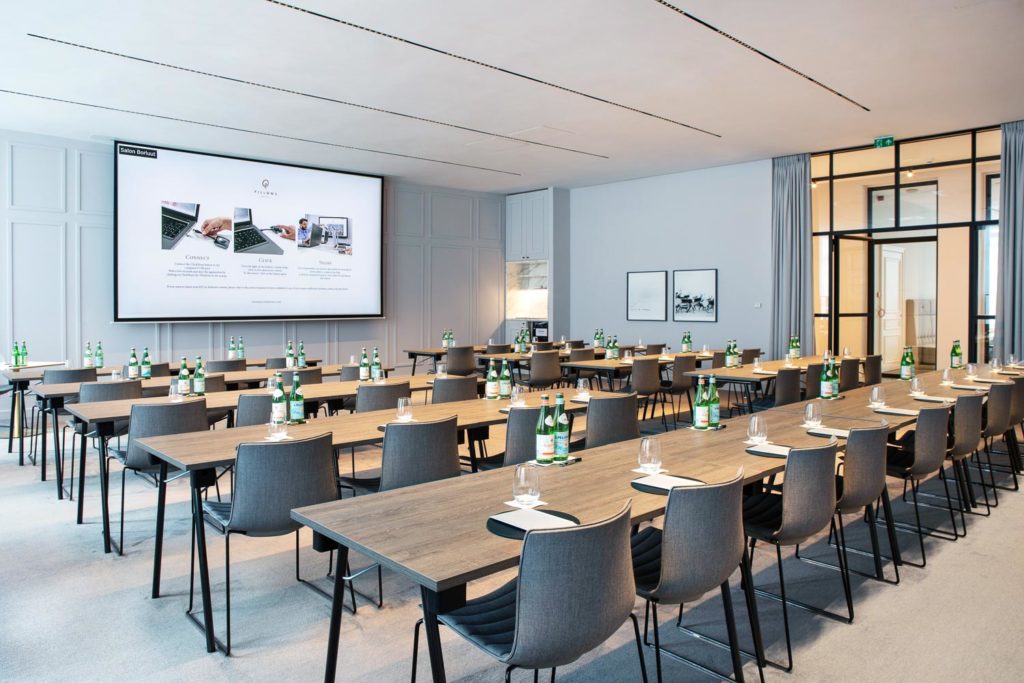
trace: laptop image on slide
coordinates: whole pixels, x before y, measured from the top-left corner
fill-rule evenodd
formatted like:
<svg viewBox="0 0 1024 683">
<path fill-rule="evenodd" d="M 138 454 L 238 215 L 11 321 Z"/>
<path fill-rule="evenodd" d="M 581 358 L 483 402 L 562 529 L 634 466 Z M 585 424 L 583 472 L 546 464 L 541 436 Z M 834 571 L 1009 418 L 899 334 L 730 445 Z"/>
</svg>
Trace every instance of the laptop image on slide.
<svg viewBox="0 0 1024 683">
<path fill-rule="evenodd" d="M 297 245 L 301 248 L 309 248 L 321 245 L 323 237 L 323 229 L 319 224 L 313 223 L 310 228 L 310 236 L 308 242 L 299 241 Z"/>
<path fill-rule="evenodd" d="M 247 208 L 235 208 L 233 228 L 234 236 L 233 242 L 235 252 L 266 254 L 272 254 L 276 255 L 283 254 L 283 249 L 271 241 L 253 224 L 251 210 Z"/>
<path fill-rule="evenodd" d="M 166 250 L 173 249 L 179 242 L 197 222 L 200 206 L 199 204 L 162 201 L 161 206 L 161 221 L 162 249 Z"/>
</svg>

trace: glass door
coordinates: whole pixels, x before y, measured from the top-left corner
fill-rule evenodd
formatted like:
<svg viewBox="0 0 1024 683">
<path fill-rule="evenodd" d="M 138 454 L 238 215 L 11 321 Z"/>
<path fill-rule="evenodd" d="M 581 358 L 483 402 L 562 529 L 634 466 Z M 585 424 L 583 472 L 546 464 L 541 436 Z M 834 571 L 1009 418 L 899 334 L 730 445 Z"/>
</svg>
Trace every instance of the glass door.
<svg viewBox="0 0 1024 683">
<path fill-rule="evenodd" d="M 873 327 L 873 304 L 870 295 L 873 265 L 873 254 L 870 238 L 859 235 L 835 235 L 834 291 L 832 299 L 836 304 L 833 335 L 834 343 L 832 351 L 838 354 L 847 351 L 853 355 L 862 356 L 870 353 L 869 341 Z"/>
</svg>

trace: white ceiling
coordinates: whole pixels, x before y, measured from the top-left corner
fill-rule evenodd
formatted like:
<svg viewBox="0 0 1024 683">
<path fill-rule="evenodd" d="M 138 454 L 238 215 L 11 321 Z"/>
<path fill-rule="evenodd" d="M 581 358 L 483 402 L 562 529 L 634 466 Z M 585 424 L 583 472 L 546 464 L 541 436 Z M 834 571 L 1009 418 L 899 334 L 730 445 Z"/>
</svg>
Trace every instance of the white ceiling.
<svg viewBox="0 0 1024 683">
<path fill-rule="evenodd" d="M 386 175 L 424 184 L 503 192 L 547 186 L 572 187 L 865 143 L 881 133 L 903 137 L 999 123 L 1024 117 L 1024 0 L 777 0 L 678 0 L 675 5 L 870 108 L 866 111 L 653 0 L 451 0 L 424 2 L 401 0 L 290 0 L 298 6 L 715 132 L 718 137 L 261 0 L 179 0 L 175 3 L 38 0 L 5 4 L 0 32 L 0 89 L 211 124 L 450 162 L 446 164 L 0 93 L 0 127 L 82 139 L 122 139 Z M 484 131 L 474 132 L 137 61 L 30 37 L 29 33 L 251 82 L 355 103 Z M 588 152 L 583 154 L 486 135 L 492 133 Z"/>
</svg>

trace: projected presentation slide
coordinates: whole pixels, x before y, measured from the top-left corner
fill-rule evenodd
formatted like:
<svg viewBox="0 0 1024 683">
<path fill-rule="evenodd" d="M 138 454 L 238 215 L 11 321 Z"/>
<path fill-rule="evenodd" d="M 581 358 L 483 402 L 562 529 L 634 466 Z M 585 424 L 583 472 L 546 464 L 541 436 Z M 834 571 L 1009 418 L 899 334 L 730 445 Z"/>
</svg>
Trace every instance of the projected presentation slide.
<svg viewBox="0 0 1024 683">
<path fill-rule="evenodd" d="M 382 315 L 382 179 L 377 177 L 189 152 L 149 145 L 115 142 L 116 203 L 115 242 L 116 257 L 115 320 L 122 321 L 369 317 Z"/>
</svg>

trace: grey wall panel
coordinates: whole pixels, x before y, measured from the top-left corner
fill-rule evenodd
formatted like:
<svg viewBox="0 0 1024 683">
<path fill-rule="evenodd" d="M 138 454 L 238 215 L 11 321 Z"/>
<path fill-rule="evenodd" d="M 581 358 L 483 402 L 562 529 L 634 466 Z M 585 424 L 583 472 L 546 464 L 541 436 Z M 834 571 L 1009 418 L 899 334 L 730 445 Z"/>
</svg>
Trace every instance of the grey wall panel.
<svg viewBox="0 0 1024 683">
<path fill-rule="evenodd" d="M 8 195 L 8 208 L 27 211 L 64 212 L 66 205 L 66 149 L 62 147 L 22 142 L 9 144 Z"/>
<path fill-rule="evenodd" d="M 72 280 L 73 303 L 68 312 L 76 313 L 75 328 L 72 335 L 70 356 L 78 363 L 86 342 L 102 341 L 106 359 L 112 363 L 124 360 L 130 347 L 135 346 L 140 352 L 149 345 L 151 353 L 155 353 L 153 346 L 153 324 L 113 324 L 113 284 L 111 275 L 113 271 L 112 228 L 105 225 L 77 224 L 77 255 L 71 256 L 77 260 L 77 276 Z"/>
<path fill-rule="evenodd" d="M 406 362 L 401 353 L 405 349 L 429 345 L 432 340 L 424 328 L 424 312 L 426 308 L 426 291 L 423 285 L 425 281 L 425 259 L 424 248 L 420 245 L 397 244 L 392 246 L 392 308 L 390 316 L 393 321 L 395 344 L 393 351 L 396 361 Z"/>
<path fill-rule="evenodd" d="M 78 151 L 76 155 L 77 160 L 76 169 L 76 205 L 78 213 L 108 215 L 113 214 L 113 159 L 111 154 Z"/>
<path fill-rule="evenodd" d="M 30 360 L 62 360 L 66 358 L 65 328 L 66 322 L 64 313 L 66 309 L 64 248 L 65 226 L 63 222 L 49 223 L 22 221 L 11 221 L 8 226 L 11 246 L 8 270 L 10 280 L 21 285 L 11 302 L 12 320 L 10 337 L 27 342 Z M 3 341 L 1 355 L 9 359 L 11 338 Z"/>
<path fill-rule="evenodd" d="M 415 237 L 422 237 L 425 233 L 425 201 L 426 193 L 422 190 L 407 188 L 397 188 L 392 191 L 393 203 L 393 216 L 392 232 L 396 235 Z"/>
<path fill-rule="evenodd" d="M 482 343 L 490 339 L 500 340 L 503 336 L 504 310 L 503 306 L 504 266 L 503 250 L 499 247 L 494 249 L 478 249 L 476 269 L 477 276 L 476 295 L 476 321 L 477 325 L 475 340 Z"/>
<path fill-rule="evenodd" d="M 502 237 L 502 216 L 503 202 L 499 199 L 493 199 L 480 198 L 477 203 L 478 211 L 478 239 L 500 242 Z"/>
<path fill-rule="evenodd" d="M 454 329 L 457 344 L 476 342 L 472 339 L 473 291 L 472 284 L 473 280 L 474 256 L 472 247 L 440 246 L 431 246 L 429 253 L 430 261 L 429 325 L 427 331 L 428 340 L 434 345 L 435 340 L 439 345 L 441 329 L 448 328 Z"/>
<path fill-rule="evenodd" d="M 432 193 L 430 200 L 430 233 L 432 237 L 471 240 L 474 236 L 474 202 L 472 196 L 458 195 L 442 193 Z"/>
</svg>

